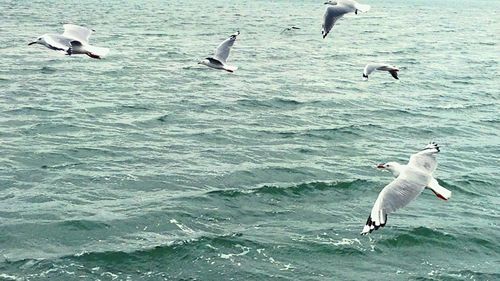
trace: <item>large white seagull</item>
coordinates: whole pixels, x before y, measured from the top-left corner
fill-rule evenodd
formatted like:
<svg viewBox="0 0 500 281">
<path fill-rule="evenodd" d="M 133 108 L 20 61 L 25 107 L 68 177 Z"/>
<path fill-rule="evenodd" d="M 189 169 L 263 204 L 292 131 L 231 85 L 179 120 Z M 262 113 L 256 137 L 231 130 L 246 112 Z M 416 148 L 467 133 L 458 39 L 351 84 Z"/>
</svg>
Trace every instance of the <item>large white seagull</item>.
<svg viewBox="0 0 500 281">
<path fill-rule="evenodd" d="M 383 188 L 374 204 L 370 215 L 361 233 L 362 234 L 367 234 L 384 226 L 387 222 L 387 215 L 407 205 L 421 194 L 420 193 L 426 188 L 430 188 L 440 199 L 447 200 L 451 197 L 451 191 L 439 185 L 437 181 L 432 175 L 437 166 L 436 154 L 440 152 L 439 146 L 436 143 L 432 142 L 419 152 L 411 156 L 408 164 L 404 165 L 393 162 L 378 165 L 377 168 L 385 169 L 389 171 L 396 177 L 393 181 Z"/>
</svg>

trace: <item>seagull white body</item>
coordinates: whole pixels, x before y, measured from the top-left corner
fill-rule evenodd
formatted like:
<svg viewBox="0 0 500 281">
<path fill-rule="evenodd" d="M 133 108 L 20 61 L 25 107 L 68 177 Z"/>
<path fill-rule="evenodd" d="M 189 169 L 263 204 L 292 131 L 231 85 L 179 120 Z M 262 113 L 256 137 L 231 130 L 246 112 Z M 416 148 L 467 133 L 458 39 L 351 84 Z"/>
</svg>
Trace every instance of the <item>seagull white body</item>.
<svg viewBox="0 0 500 281">
<path fill-rule="evenodd" d="M 327 5 L 324 16 L 323 21 L 322 32 L 323 38 L 325 38 L 338 20 L 346 14 L 352 12 L 356 14 L 359 11 L 366 12 L 370 9 L 370 5 L 364 5 L 352 0 L 337 0 L 335 1 L 328 1 L 323 4 Z"/>
<path fill-rule="evenodd" d="M 64 34 L 45 34 L 27 45 L 39 44 L 43 45 L 50 49 L 64 52 L 68 55 L 83 54 L 93 58 L 99 59 L 105 56 L 109 53 L 109 49 L 107 48 L 96 47 L 89 44 L 89 38 L 93 31 L 93 30 L 73 24 L 64 24 Z"/>
<path fill-rule="evenodd" d="M 373 72 L 377 70 L 380 71 L 388 71 L 395 79 L 399 79 L 398 77 L 398 73 L 399 69 L 395 66 L 384 63 L 370 63 L 365 66 L 363 73 L 363 78 L 364 80 L 368 80 L 368 76 Z"/>
<path fill-rule="evenodd" d="M 232 35 L 221 43 L 216 49 L 213 57 L 208 57 L 198 63 L 217 69 L 225 70 L 229 72 L 233 72 L 238 69 L 236 66 L 232 66 L 227 64 L 227 60 L 229 56 L 231 47 L 233 46 L 235 41 L 237 37 L 240 33 L 239 31 Z"/>
<path fill-rule="evenodd" d="M 376 167 L 389 170 L 396 178 L 383 189 L 375 202 L 370 215 L 361 233 L 362 234 L 367 234 L 385 225 L 387 221 L 387 215 L 407 205 L 421 194 L 420 193 L 426 188 L 430 188 L 440 199 L 447 200 L 451 197 L 451 191 L 439 185 L 437 181 L 432 175 L 437 166 L 436 155 L 440 151 L 438 145 L 434 143 L 430 143 L 421 151 L 411 156 L 407 165 L 399 164 L 395 162 L 389 162 L 385 164 L 380 164 Z"/>
</svg>

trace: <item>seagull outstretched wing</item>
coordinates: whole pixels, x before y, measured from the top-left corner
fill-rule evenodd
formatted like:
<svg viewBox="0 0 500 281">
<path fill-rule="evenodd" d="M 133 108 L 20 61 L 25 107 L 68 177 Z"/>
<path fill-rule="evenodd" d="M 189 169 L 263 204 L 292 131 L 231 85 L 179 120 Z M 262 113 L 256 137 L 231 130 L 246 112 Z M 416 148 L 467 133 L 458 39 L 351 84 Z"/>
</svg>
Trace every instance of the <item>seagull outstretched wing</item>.
<svg viewBox="0 0 500 281">
<path fill-rule="evenodd" d="M 64 26 L 63 24 L 64 30 L 63 36 L 65 36 L 79 41 L 85 44 L 88 43 L 90 35 L 92 34 L 93 30 L 80 26 L 72 24 L 65 24 Z"/>
<path fill-rule="evenodd" d="M 224 63 L 227 61 L 230 51 L 231 47 L 233 46 L 236 39 L 236 38 L 240 33 L 238 30 L 236 33 L 232 35 L 221 43 L 216 49 L 214 54 L 214 58 Z"/>
<path fill-rule="evenodd" d="M 432 142 L 433 143 L 428 144 L 424 149 L 417 153 L 412 155 L 409 160 L 408 165 L 416 168 L 421 169 L 431 174 L 433 173 L 437 166 L 436 154 L 440 152 L 440 148 L 436 143 Z"/>
<path fill-rule="evenodd" d="M 352 9 L 346 6 L 342 5 L 328 5 L 325 11 L 323 22 L 322 31 L 323 38 L 325 38 L 333 27 L 337 20 L 338 20 L 347 13 L 352 12 Z"/>
<path fill-rule="evenodd" d="M 361 233 L 362 234 L 367 234 L 385 225 L 387 221 L 387 215 L 407 205 L 412 201 L 419 196 L 421 192 L 425 189 L 425 185 L 420 185 L 409 180 L 404 177 L 400 176 L 386 186 L 380 193 L 373 207 L 370 215 Z"/>
</svg>

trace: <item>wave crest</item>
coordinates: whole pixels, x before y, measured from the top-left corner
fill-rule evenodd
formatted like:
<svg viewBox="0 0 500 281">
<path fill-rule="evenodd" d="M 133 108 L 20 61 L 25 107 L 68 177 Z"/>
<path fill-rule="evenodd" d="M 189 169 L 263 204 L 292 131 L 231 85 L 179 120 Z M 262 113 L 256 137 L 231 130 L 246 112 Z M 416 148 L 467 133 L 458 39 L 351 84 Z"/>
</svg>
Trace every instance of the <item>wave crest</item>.
<svg viewBox="0 0 500 281">
<path fill-rule="evenodd" d="M 333 189 L 333 190 L 357 188 L 364 185 L 368 184 L 369 182 L 365 180 L 357 179 L 356 180 L 343 182 L 323 182 L 319 181 L 317 182 L 303 183 L 296 185 L 287 186 L 269 185 L 264 185 L 260 187 L 247 189 L 228 189 L 211 191 L 207 193 L 210 196 L 235 197 L 243 196 L 251 194 L 264 194 L 286 196 L 298 195 L 309 192 L 319 191 Z"/>
</svg>

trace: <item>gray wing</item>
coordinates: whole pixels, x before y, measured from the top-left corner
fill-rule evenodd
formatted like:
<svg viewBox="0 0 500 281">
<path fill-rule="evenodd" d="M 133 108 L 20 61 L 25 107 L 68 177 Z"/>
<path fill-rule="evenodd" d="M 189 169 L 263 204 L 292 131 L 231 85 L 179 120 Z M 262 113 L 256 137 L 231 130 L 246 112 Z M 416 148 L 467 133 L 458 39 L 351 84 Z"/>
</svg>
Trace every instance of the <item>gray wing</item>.
<svg viewBox="0 0 500 281">
<path fill-rule="evenodd" d="M 50 49 L 62 51 L 67 52 L 71 47 L 71 40 L 62 36 L 58 35 L 53 35 L 49 34 L 44 37 L 44 38 Z"/>
<path fill-rule="evenodd" d="M 64 26 L 63 24 L 64 30 L 63 36 L 65 36 L 69 38 L 75 39 L 82 42 L 83 43 L 88 43 L 90 35 L 92 34 L 93 30 L 80 26 L 72 24 L 65 24 Z"/>
<path fill-rule="evenodd" d="M 393 78 L 398 79 L 399 79 L 397 73 L 400 70 L 394 66 L 392 66 L 387 64 L 383 64 L 378 67 L 375 69 L 383 71 L 387 71 L 391 74 Z"/>
<path fill-rule="evenodd" d="M 419 196 L 421 192 L 425 189 L 425 186 L 417 184 L 400 177 L 398 177 L 385 187 L 380 193 L 374 205 L 361 234 L 366 234 L 386 225 L 387 219 L 387 215 L 407 205 L 412 201 Z"/>
<path fill-rule="evenodd" d="M 351 11 L 348 7 L 341 5 L 337 5 L 333 6 L 329 5 L 326 9 L 325 11 L 322 29 L 323 38 L 325 38 L 333 27 L 337 20 L 341 18 L 342 16 Z"/>
<path fill-rule="evenodd" d="M 436 156 L 440 151 L 439 145 L 433 142 L 428 144 L 424 149 L 417 153 L 412 155 L 410 158 L 408 165 L 428 172 L 428 173 L 432 174 L 437 167 L 437 163 Z"/>
<path fill-rule="evenodd" d="M 240 33 L 241 32 L 237 31 L 238 32 L 232 35 L 221 43 L 216 49 L 215 51 L 214 58 L 222 62 L 223 63 L 225 63 L 229 55 L 231 47 L 233 46 L 236 39 L 236 38 Z"/>
</svg>

